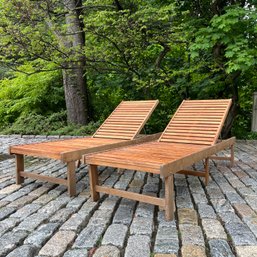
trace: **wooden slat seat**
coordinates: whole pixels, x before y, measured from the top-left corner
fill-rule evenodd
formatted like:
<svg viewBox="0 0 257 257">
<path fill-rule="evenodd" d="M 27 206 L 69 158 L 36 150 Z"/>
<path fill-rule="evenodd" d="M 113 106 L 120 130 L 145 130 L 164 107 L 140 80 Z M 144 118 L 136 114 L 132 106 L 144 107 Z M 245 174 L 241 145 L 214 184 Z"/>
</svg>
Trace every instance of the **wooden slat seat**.
<svg viewBox="0 0 257 257">
<path fill-rule="evenodd" d="M 231 103 L 229 98 L 224 100 L 184 100 L 162 134 L 158 141 L 150 142 L 129 146 L 114 149 L 103 152 L 86 155 L 86 161 L 89 165 L 91 193 L 93 200 L 98 200 L 100 192 L 119 196 L 152 204 L 158 205 L 165 209 L 165 215 L 168 220 L 173 218 L 174 207 L 173 192 L 173 174 L 178 172 L 184 174 L 205 177 L 205 182 L 207 185 L 209 176 L 208 169 L 209 165 L 208 162 L 211 157 L 218 152 L 226 148 L 231 148 L 231 157 L 219 157 L 219 159 L 230 160 L 232 166 L 234 160 L 233 147 L 235 142 L 235 138 L 231 138 L 220 142 L 217 142 L 220 133 L 225 119 L 228 113 Z M 98 181 L 97 165 L 143 171 L 161 175 L 165 181 L 165 198 L 158 198 L 101 186 Z M 192 171 L 184 170 L 190 165 L 204 159 L 205 171 Z"/>
<path fill-rule="evenodd" d="M 75 162 L 81 159 L 83 155 L 95 152 L 138 143 L 156 139 L 160 136 L 159 135 L 145 136 L 140 138 L 136 138 L 158 104 L 158 100 L 146 100 L 144 101 L 122 101 L 95 133 L 92 137 L 80 138 L 38 143 L 11 146 L 9 149 L 10 154 L 15 154 L 16 158 L 16 183 L 20 184 L 24 181 L 24 177 L 30 177 L 36 179 L 40 179 L 59 184 L 67 185 L 69 193 L 71 196 L 76 194 L 75 173 Z M 65 163 L 67 163 L 67 180 L 42 175 L 24 171 L 24 155 L 49 158 L 60 160 Z"/>
</svg>

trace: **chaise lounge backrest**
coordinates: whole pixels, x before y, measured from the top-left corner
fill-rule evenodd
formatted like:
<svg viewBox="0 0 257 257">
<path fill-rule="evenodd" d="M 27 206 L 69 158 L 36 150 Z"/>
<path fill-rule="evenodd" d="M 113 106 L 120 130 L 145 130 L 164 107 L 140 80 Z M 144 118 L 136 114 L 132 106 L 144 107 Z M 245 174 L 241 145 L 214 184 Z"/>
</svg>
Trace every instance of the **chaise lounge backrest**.
<svg viewBox="0 0 257 257">
<path fill-rule="evenodd" d="M 225 120 L 230 108 L 232 101 L 231 99 L 226 99 L 222 100 L 185 100 L 183 101 L 159 139 L 160 142 L 185 143 L 191 144 L 210 145 L 214 145 L 217 141 Z"/>
<path fill-rule="evenodd" d="M 108 138 L 130 140 L 136 137 L 140 132 L 159 102 L 158 100 L 146 100 L 144 101 L 122 101 L 117 107 L 105 121 L 95 133 L 93 136 L 95 138 Z"/>
</svg>

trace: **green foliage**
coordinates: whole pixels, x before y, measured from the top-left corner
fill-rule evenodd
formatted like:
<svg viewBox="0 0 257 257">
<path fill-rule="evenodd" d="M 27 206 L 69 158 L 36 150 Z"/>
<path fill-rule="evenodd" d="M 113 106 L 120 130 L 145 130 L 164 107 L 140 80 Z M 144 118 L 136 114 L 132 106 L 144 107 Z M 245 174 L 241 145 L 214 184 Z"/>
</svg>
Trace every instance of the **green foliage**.
<svg viewBox="0 0 257 257">
<path fill-rule="evenodd" d="M 39 57 L 43 58 L 45 60 L 59 64 L 63 61 L 64 54 L 61 52 L 66 48 L 64 47 L 58 46 L 58 41 L 55 35 L 55 31 L 64 30 L 61 20 L 64 18 L 62 14 L 58 18 L 54 16 L 48 15 L 47 11 L 63 11 L 58 1 L 52 1 L 48 3 L 45 1 L 40 1 L 18 0 L 14 1 L 2 0 L 0 3 L 0 32 L 1 36 L 0 45 L 0 62 L 11 67 L 19 66 L 28 61 L 32 61 Z M 40 71 L 41 66 L 34 66 Z M 50 28 L 50 24 L 52 24 L 52 29 Z"/>
<path fill-rule="evenodd" d="M 232 133 L 238 137 L 244 137 L 250 129 L 252 95 L 257 89 L 256 64 L 257 56 L 257 24 L 256 1 L 218 1 L 202 0 L 196 1 L 124 0 L 115 1 L 105 0 L 91 0 L 83 1 L 83 8 L 79 11 L 86 45 L 81 48 L 71 45 L 70 28 L 65 25 L 65 7 L 61 1 L 9 1 L 5 0 L 0 3 L 0 63 L 19 65 L 20 72 L 33 73 L 30 77 L 25 74 L 11 73 L 11 77 L 0 82 L 0 124 L 17 123 L 13 131 L 20 133 L 18 128 L 34 118 L 37 122 L 31 122 L 31 128 L 26 133 L 38 132 L 47 133 L 46 129 L 58 134 L 92 132 L 97 125 L 93 122 L 87 129 L 65 124 L 64 120 L 50 118 L 54 112 L 59 113 L 65 106 L 59 71 L 35 73 L 41 69 L 52 70 L 67 64 L 71 65 L 82 52 L 85 57 L 85 76 L 87 80 L 94 121 L 102 122 L 121 100 L 140 99 L 159 99 L 160 103 L 146 127 L 147 132 L 157 132 L 163 129 L 182 100 L 186 98 L 196 99 L 232 97 L 238 108 L 234 114 L 235 121 Z M 0 76 L 6 76 L 6 70 L 0 68 Z M 47 61 L 42 62 L 38 56 Z M 48 124 L 44 130 L 43 123 Z M 49 67 L 46 62 L 51 63 Z"/>
<path fill-rule="evenodd" d="M 183 66 L 187 61 L 187 57 L 185 53 L 186 47 L 185 41 L 183 41 L 183 26 L 179 26 L 176 16 L 174 4 L 161 4 L 157 1 L 133 1 L 133 8 L 126 1 L 120 1 L 124 8 L 121 12 L 111 8 L 102 10 L 94 9 L 90 9 L 85 17 L 86 46 L 85 53 L 89 60 L 97 60 L 92 67 L 88 67 L 88 78 L 89 86 L 93 103 L 95 118 L 99 118 L 106 117 L 111 111 L 122 99 L 126 100 L 135 99 L 160 99 L 159 111 L 154 113 L 154 117 L 147 127 L 147 131 L 155 132 L 161 130 L 174 110 L 184 97 L 186 84 L 180 80 L 184 77 Z M 101 4 L 108 3 L 111 1 L 94 1 L 94 4 Z M 91 2 L 84 3 L 90 6 Z"/>
<path fill-rule="evenodd" d="M 47 117 L 41 114 L 37 114 L 33 113 L 19 116 L 16 121 L 12 124 L 8 126 L 5 126 L 5 128 L 1 130 L 3 134 L 48 134 L 50 130 L 51 131 L 56 130 L 62 127 L 66 126 L 66 112 L 61 112 L 59 113 L 55 113 Z"/>
<path fill-rule="evenodd" d="M 0 81 L 0 125 L 14 122 L 19 116 L 25 116 L 34 113 L 46 115 L 59 111 L 65 107 L 63 89 L 61 83 L 60 73 L 57 71 L 49 72 L 35 73 L 29 76 L 25 73 L 33 73 L 34 70 L 31 64 L 27 64 L 20 67 L 23 73 L 13 72 L 11 73 L 12 77 L 4 79 Z"/>
<path fill-rule="evenodd" d="M 254 135 L 256 133 L 252 133 L 250 132 L 251 126 L 252 112 L 253 100 L 253 93 L 257 91 L 257 75 L 255 69 L 251 69 L 253 70 L 250 70 L 245 74 L 244 75 L 240 81 L 241 86 L 239 88 L 239 96 L 240 102 L 239 100 L 240 107 L 235 120 L 234 123 L 232 130 L 232 134 L 236 136 L 238 138 L 247 139 L 251 139 Z"/>
<path fill-rule="evenodd" d="M 95 122 L 91 122 L 86 126 L 81 126 L 74 124 L 67 124 L 66 112 L 62 111 L 57 113 L 57 112 L 47 116 L 42 115 L 33 113 L 25 115 L 20 116 L 14 123 L 8 126 L 0 127 L 0 134 L 19 134 L 38 135 L 36 134 L 45 135 L 80 135 L 80 136 L 93 134 L 99 126 L 99 122 L 93 123 Z"/>
<path fill-rule="evenodd" d="M 208 27 L 200 29 L 196 35 L 195 43 L 191 45 L 191 56 L 194 58 L 199 57 L 199 53 L 204 50 L 209 50 L 211 51 L 218 45 L 222 46 L 224 50 L 224 60 L 216 59 L 217 69 L 220 65 L 224 65 L 227 73 L 231 73 L 239 70 L 242 71 L 246 71 L 256 65 L 257 51 L 256 43 L 257 29 L 257 16 L 256 9 L 251 7 L 241 7 L 237 6 L 230 6 L 223 15 L 216 15 L 212 18 Z"/>
</svg>

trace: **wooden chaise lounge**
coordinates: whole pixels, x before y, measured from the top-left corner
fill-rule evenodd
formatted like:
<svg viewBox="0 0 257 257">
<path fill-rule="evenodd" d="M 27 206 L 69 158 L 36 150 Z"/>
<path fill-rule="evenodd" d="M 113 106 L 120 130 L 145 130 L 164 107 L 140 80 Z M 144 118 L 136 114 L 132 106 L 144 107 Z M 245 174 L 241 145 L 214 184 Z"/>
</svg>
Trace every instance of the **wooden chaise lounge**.
<svg viewBox="0 0 257 257">
<path fill-rule="evenodd" d="M 205 183 L 208 184 L 209 159 L 218 152 L 227 148 L 231 149 L 231 157 L 216 157 L 216 158 L 230 160 L 233 166 L 234 154 L 233 148 L 236 138 L 232 138 L 218 142 L 218 138 L 231 105 L 231 99 L 224 100 L 187 100 L 183 101 L 158 141 L 147 142 L 133 146 L 122 147 L 100 153 L 85 155 L 86 161 L 89 165 L 89 171 L 91 191 L 91 196 L 95 202 L 99 197 L 99 192 L 103 193 L 115 195 L 160 206 L 165 209 L 165 216 L 167 220 L 173 219 L 174 215 L 173 177 L 174 173 L 179 173 L 198 176 L 205 177 Z M 165 190 L 165 194 L 164 198 L 159 198 L 132 192 L 123 191 L 116 189 L 99 185 L 98 178 L 97 165 L 107 166 L 119 168 L 137 170 L 161 175 L 164 179 Z M 189 166 L 201 160 L 205 160 L 205 167 L 204 171 L 183 170 Z"/>
<path fill-rule="evenodd" d="M 25 177 L 44 180 L 54 183 L 68 186 L 68 192 L 71 197 L 76 194 L 75 162 L 81 159 L 84 154 L 110 149 L 117 147 L 144 142 L 158 138 L 159 137 L 154 135 L 138 137 L 138 135 L 154 110 L 158 104 L 159 100 L 147 100 L 145 101 L 122 101 L 117 107 L 99 128 L 92 137 L 80 138 L 54 141 L 50 142 L 35 143 L 23 145 L 19 145 L 11 146 L 9 149 L 10 154 L 15 154 L 16 160 L 16 183 L 19 184 L 23 183 Z M 67 179 L 65 179 L 41 175 L 34 172 L 24 172 L 24 155 L 33 156 L 56 159 L 68 164 L 67 165 Z"/>
</svg>

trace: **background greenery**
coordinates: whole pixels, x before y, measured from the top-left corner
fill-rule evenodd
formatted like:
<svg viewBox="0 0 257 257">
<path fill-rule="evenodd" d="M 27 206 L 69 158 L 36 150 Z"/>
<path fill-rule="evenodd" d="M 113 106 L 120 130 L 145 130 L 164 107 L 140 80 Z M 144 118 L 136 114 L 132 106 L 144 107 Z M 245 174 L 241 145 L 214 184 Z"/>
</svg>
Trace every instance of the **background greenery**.
<svg viewBox="0 0 257 257">
<path fill-rule="evenodd" d="M 51 60 L 44 59 L 35 54 L 30 59 L 18 47 L 3 51 L 4 47 L 11 44 L 12 35 L 0 38 L 0 133 L 43 134 L 91 134 L 110 113 L 121 100 L 142 99 L 160 99 L 160 104 L 145 129 L 150 133 L 163 130 L 177 107 L 183 99 L 232 98 L 234 103 L 230 118 L 232 127 L 228 124 L 225 136 L 232 134 L 240 138 L 257 138 L 256 133 L 250 133 L 253 91 L 257 91 L 257 76 L 256 72 L 257 60 L 257 22 L 256 1 L 215 1 L 201 0 L 197 1 L 125 0 L 115 1 L 103 0 L 83 1 L 83 12 L 80 17 L 85 35 L 85 46 L 82 51 L 86 59 L 84 75 L 87 81 L 91 118 L 87 127 L 67 123 L 65 102 L 61 71 L 56 64 L 61 57 L 48 49 L 47 55 L 51 55 Z M 22 29 L 31 36 L 30 47 L 41 53 L 41 47 L 37 40 L 38 34 L 30 23 Z M 8 58 L 13 50 L 21 52 L 14 68 Z M 0 14 L 6 12 L 12 1 L 7 1 L 8 5 L 1 5 Z M 39 19 L 38 30 L 43 28 L 44 20 Z M 4 17 L 0 15 L 0 25 L 6 23 Z M 62 5 L 62 1 L 54 1 L 57 7 Z M 4 26 L 0 27 L 1 32 L 5 32 Z"/>
</svg>

